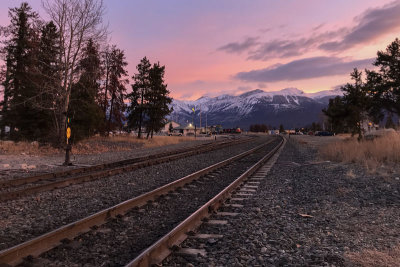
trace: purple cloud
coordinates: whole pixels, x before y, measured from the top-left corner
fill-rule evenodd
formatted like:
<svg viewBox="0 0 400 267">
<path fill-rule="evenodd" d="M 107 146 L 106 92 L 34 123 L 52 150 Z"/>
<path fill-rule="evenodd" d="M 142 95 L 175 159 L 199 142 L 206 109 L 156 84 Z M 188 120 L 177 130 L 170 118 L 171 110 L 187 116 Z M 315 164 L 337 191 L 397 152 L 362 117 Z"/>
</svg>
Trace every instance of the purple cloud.
<svg viewBox="0 0 400 267">
<path fill-rule="evenodd" d="M 235 53 L 239 54 L 250 49 L 251 48 L 259 44 L 257 41 L 260 38 L 258 37 L 248 37 L 242 42 L 233 42 L 218 48 L 217 50 L 221 51 L 225 51 L 229 53 Z"/>
<path fill-rule="evenodd" d="M 357 45 L 365 43 L 369 43 L 383 36 L 396 30 L 400 29 L 400 1 L 397 0 L 380 8 L 372 9 L 368 10 L 355 20 L 359 23 L 353 28 L 339 41 L 331 42 L 327 42 L 320 45 L 319 48 L 328 51 L 338 51 L 348 49 Z"/>
<path fill-rule="evenodd" d="M 342 28 L 336 31 L 332 31 L 318 34 L 314 34 L 311 36 L 306 38 L 302 38 L 295 40 L 291 40 L 287 39 L 283 40 L 273 40 L 262 44 L 254 51 L 250 51 L 249 54 L 248 59 L 253 60 L 267 60 L 273 57 L 284 57 L 284 58 L 302 55 L 303 54 L 316 47 L 326 40 L 330 40 L 342 34 L 345 29 Z"/>
<path fill-rule="evenodd" d="M 360 44 L 368 43 L 396 30 L 400 29 L 400 0 L 395 1 L 382 7 L 368 10 L 359 16 L 355 18 L 356 25 L 353 27 L 343 28 L 333 31 L 318 33 L 325 24 L 320 24 L 313 28 L 310 36 L 294 39 L 277 39 L 265 42 L 256 42 L 256 38 L 248 39 L 242 43 L 230 43 L 218 49 L 230 53 L 237 53 L 248 52 L 248 60 L 267 60 L 273 58 L 281 57 L 285 58 L 303 55 L 307 52 L 317 49 L 334 52 L 345 50 Z"/>
<path fill-rule="evenodd" d="M 313 57 L 293 61 L 285 64 L 268 68 L 237 73 L 233 78 L 248 82 L 266 82 L 289 81 L 307 79 L 329 76 L 340 75 L 348 73 L 354 68 L 364 68 L 370 66 L 374 60 L 373 58 L 364 59 L 360 60 L 348 61 L 342 58 L 332 57 Z"/>
</svg>

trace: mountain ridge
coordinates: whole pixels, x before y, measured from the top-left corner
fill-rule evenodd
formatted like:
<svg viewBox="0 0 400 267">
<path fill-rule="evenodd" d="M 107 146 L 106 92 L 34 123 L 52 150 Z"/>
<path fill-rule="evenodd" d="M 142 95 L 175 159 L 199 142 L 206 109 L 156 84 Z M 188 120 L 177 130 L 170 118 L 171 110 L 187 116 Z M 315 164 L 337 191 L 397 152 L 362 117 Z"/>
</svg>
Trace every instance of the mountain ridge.
<svg viewBox="0 0 400 267">
<path fill-rule="evenodd" d="M 289 127 L 302 127 L 313 122 L 318 121 L 322 110 L 329 103 L 329 99 L 342 94 L 340 89 L 329 90 L 312 93 L 307 93 L 296 88 L 286 88 L 278 91 L 264 91 L 260 89 L 253 90 L 237 95 L 231 95 L 225 94 L 215 97 L 203 96 L 196 100 L 180 100 L 174 99 L 171 105 L 175 109 L 168 118 L 182 124 L 193 122 L 198 126 L 200 125 L 200 112 L 202 117 L 202 127 L 207 119 L 207 125 L 221 124 L 225 127 L 235 127 L 248 128 L 250 124 L 261 123 L 277 127 L 280 123 Z M 195 114 L 191 109 L 195 107 Z"/>
</svg>

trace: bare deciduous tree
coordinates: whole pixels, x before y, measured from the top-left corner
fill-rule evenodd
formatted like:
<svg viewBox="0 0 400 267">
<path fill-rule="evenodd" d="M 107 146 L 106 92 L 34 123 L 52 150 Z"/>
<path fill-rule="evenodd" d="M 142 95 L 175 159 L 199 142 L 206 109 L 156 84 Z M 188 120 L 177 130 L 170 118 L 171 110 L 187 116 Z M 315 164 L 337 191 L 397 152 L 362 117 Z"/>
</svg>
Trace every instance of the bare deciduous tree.
<svg viewBox="0 0 400 267">
<path fill-rule="evenodd" d="M 56 101 L 61 103 L 59 113 L 59 127 L 58 132 L 60 139 L 60 145 L 65 142 L 66 119 L 73 82 L 77 80 L 77 73 L 76 66 L 79 61 L 82 54 L 81 51 L 83 47 L 89 39 L 99 42 L 105 39 L 107 33 L 106 28 L 102 23 L 105 10 L 103 0 L 42 0 L 43 7 L 57 26 L 59 31 L 60 52 L 59 57 L 59 64 L 61 69 L 60 76 L 60 83 L 61 81 L 60 91 L 58 96 L 60 101 Z"/>
</svg>

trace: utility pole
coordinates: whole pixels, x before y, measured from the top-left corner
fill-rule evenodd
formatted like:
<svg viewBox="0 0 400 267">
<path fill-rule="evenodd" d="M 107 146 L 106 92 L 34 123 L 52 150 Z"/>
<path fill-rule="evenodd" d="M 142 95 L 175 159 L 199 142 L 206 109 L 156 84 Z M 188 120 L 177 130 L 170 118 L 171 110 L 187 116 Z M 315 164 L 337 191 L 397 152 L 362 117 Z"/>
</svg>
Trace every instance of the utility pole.
<svg viewBox="0 0 400 267">
<path fill-rule="evenodd" d="M 206 135 L 208 133 L 208 129 L 207 118 L 207 112 L 206 114 Z"/>
<path fill-rule="evenodd" d="M 201 104 L 200 106 L 200 134 L 201 132 L 202 126 L 201 117 L 202 113 L 201 115 Z"/>
<path fill-rule="evenodd" d="M 192 118 L 192 125 L 194 125 L 194 117 L 195 113 L 195 109 L 193 106 L 192 111 L 193 111 Z"/>
</svg>

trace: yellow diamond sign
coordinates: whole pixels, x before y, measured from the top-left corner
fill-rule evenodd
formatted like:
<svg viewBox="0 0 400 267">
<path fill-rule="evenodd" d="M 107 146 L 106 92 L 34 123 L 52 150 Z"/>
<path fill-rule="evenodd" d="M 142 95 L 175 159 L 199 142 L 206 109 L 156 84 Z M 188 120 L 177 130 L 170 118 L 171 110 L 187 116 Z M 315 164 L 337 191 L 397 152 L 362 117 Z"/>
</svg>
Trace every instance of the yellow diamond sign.
<svg viewBox="0 0 400 267">
<path fill-rule="evenodd" d="M 69 139 L 71 135 L 71 131 L 70 127 L 68 127 L 66 133 L 67 139 Z"/>
</svg>

